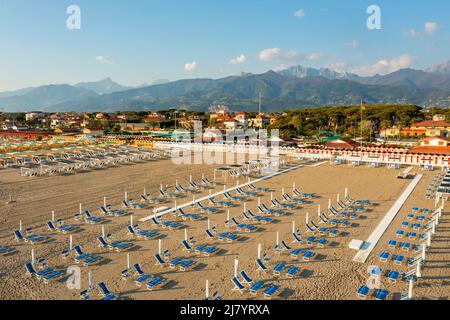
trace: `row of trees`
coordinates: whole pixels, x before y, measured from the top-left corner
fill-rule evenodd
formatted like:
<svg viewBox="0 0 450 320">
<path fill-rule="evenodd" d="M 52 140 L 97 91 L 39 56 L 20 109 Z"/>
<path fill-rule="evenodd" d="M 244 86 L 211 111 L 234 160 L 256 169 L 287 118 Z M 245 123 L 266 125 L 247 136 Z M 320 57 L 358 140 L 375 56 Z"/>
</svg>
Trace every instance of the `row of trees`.
<svg viewBox="0 0 450 320">
<path fill-rule="evenodd" d="M 285 112 L 271 127 L 280 129 L 280 134 L 285 137 L 304 136 L 339 135 L 354 137 L 359 137 L 362 131 L 364 139 L 368 139 L 373 138 L 376 134 L 382 130 L 393 126 L 402 127 L 406 127 L 415 122 L 423 120 L 427 115 L 444 114 L 450 116 L 450 110 L 435 109 L 431 112 L 424 112 L 421 107 L 413 105 L 400 106 L 398 105 L 372 105 L 368 106 L 346 106 L 291 110 Z"/>
</svg>

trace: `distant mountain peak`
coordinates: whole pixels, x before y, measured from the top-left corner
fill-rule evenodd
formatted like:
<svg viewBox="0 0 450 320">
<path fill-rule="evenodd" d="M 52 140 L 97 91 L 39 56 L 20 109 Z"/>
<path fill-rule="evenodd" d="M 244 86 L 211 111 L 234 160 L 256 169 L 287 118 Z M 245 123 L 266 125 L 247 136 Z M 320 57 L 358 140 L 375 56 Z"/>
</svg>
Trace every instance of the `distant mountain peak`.
<svg viewBox="0 0 450 320">
<path fill-rule="evenodd" d="M 81 88 L 87 89 L 95 92 L 100 95 L 107 94 L 115 92 L 124 91 L 132 88 L 130 87 L 122 86 L 122 85 L 114 81 L 109 77 L 107 77 L 103 79 L 98 81 L 92 82 L 82 82 L 75 85 L 76 87 Z"/>
<path fill-rule="evenodd" d="M 450 75 L 450 60 L 446 62 L 445 63 L 434 66 L 425 70 L 427 72 L 433 73 Z"/>
</svg>

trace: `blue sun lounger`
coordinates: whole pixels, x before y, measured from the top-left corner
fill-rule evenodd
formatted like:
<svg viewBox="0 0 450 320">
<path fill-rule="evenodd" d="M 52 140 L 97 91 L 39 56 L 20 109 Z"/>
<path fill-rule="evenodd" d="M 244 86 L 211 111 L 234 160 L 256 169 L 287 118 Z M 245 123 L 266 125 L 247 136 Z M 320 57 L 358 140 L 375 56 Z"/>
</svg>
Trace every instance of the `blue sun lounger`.
<svg viewBox="0 0 450 320">
<path fill-rule="evenodd" d="M 24 241 L 33 244 L 42 242 L 46 240 L 47 240 L 47 238 L 43 236 L 35 235 L 28 235 L 24 236 L 21 231 L 17 230 L 14 231 L 15 237 L 15 239 L 18 241 Z"/>
<path fill-rule="evenodd" d="M 61 226 L 55 226 L 55 225 L 52 221 L 49 221 L 48 220 L 47 225 L 50 231 L 59 232 L 64 234 L 73 232 L 77 230 L 78 229 L 74 226 L 65 225 Z"/>
<path fill-rule="evenodd" d="M 218 206 L 229 207 L 233 205 L 233 202 L 229 201 L 218 201 L 214 199 L 216 198 L 212 197 L 208 199 L 213 206 Z"/>
<path fill-rule="evenodd" d="M 233 277 L 231 280 L 234 285 L 233 291 L 238 291 L 242 293 L 245 291 L 245 286 L 241 283 L 237 277 Z"/>
<path fill-rule="evenodd" d="M 218 253 L 219 249 L 218 248 L 214 246 L 215 247 L 209 247 L 203 251 L 203 254 L 206 256 L 210 256 Z"/>
<path fill-rule="evenodd" d="M 387 300 L 388 297 L 390 293 L 389 291 L 382 289 L 378 289 L 377 291 L 376 289 L 375 298 L 377 300 Z"/>
<path fill-rule="evenodd" d="M 401 244 L 401 247 L 403 251 L 409 251 L 411 248 L 411 243 L 405 242 Z"/>
<path fill-rule="evenodd" d="M 302 257 L 304 259 L 302 260 L 308 261 L 315 256 L 315 253 L 311 251 L 308 251 L 304 253 Z"/>
<path fill-rule="evenodd" d="M 175 258 L 169 262 L 169 267 L 174 269 L 175 268 L 183 261 L 183 258 L 182 257 L 178 257 L 176 258 Z"/>
<path fill-rule="evenodd" d="M 198 201 L 197 205 L 200 209 L 201 211 L 205 211 L 209 213 L 214 213 L 218 212 L 218 209 L 216 208 L 204 206 L 199 202 Z"/>
<path fill-rule="evenodd" d="M 9 250 L 7 248 L 0 246 L 0 255 L 5 255 L 9 253 Z"/>
<path fill-rule="evenodd" d="M 273 298 L 273 296 L 277 294 L 280 289 L 280 286 L 274 285 L 270 285 L 263 293 L 265 297 L 265 298 L 269 299 Z"/>
<path fill-rule="evenodd" d="M 224 239 L 227 239 L 227 242 L 231 242 L 237 239 L 238 239 L 239 236 L 237 234 L 224 232 L 225 233 L 220 233 L 218 236 L 218 240 L 221 241 Z"/>
<path fill-rule="evenodd" d="M 274 214 L 276 216 L 283 215 L 284 213 L 284 211 L 280 209 L 275 209 L 269 208 L 264 204 L 260 205 L 262 206 L 258 206 L 258 208 L 262 213 L 266 212 L 270 214 Z"/>
<path fill-rule="evenodd" d="M 140 287 L 144 283 L 148 281 L 148 280 L 152 278 L 152 276 L 151 274 L 147 274 L 141 269 L 140 265 L 136 263 L 136 264 L 133 265 L 133 267 L 137 276 L 137 277 L 135 280 L 135 284 Z"/>
<path fill-rule="evenodd" d="M 138 238 L 142 238 L 146 240 L 153 239 L 159 236 L 159 233 L 155 231 L 145 230 L 138 230 L 134 228 L 136 227 L 131 226 L 127 226 L 128 234 L 132 236 L 134 236 Z"/>
<path fill-rule="evenodd" d="M 402 265 L 405 259 L 405 257 L 400 255 L 395 255 L 393 259 L 394 263 L 397 265 Z"/>
<path fill-rule="evenodd" d="M 156 277 L 151 280 L 151 281 L 146 284 L 147 289 L 150 290 L 150 291 L 162 286 L 167 280 L 168 279 L 160 277 Z"/>
<path fill-rule="evenodd" d="M 296 233 L 291 234 L 293 235 L 294 241 L 299 242 L 297 243 L 302 243 L 301 237 L 302 236 Z"/>
<path fill-rule="evenodd" d="M 179 267 L 180 271 L 184 272 L 185 271 L 192 268 L 196 265 L 196 262 L 193 260 L 186 260 L 179 264 Z"/>
<path fill-rule="evenodd" d="M 389 252 L 385 251 L 384 251 L 380 254 L 379 258 L 381 262 L 387 262 L 391 255 Z"/>
<path fill-rule="evenodd" d="M 286 273 L 287 277 L 292 278 L 294 278 L 300 270 L 300 268 L 296 266 L 293 266 L 289 268 L 288 269 Z"/>
<path fill-rule="evenodd" d="M 160 267 L 165 267 L 167 264 L 167 262 L 163 259 L 159 253 L 154 255 L 155 258 L 157 263 L 155 264 L 162 266 Z"/>
<path fill-rule="evenodd" d="M 370 290 L 370 288 L 368 286 L 364 285 L 357 290 L 357 294 L 360 299 L 365 299 L 369 296 Z"/>
<path fill-rule="evenodd" d="M 326 239 L 321 238 L 323 239 L 319 239 L 317 242 L 318 247 L 323 248 L 328 242 L 328 240 Z"/>
<path fill-rule="evenodd" d="M 98 288 L 99 286 L 101 296 L 103 296 L 102 300 L 117 300 L 119 296 L 113 293 L 109 290 L 104 282 L 102 282 L 98 284 Z"/>
<path fill-rule="evenodd" d="M 274 267 L 273 272 L 274 275 L 280 275 L 281 271 L 282 272 L 286 265 L 284 262 L 281 262 L 279 263 Z"/>
<path fill-rule="evenodd" d="M 292 249 L 294 250 L 290 251 L 290 255 L 293 259 L 297 259 L 298 257 L 303 251 L 302 249 Z"/>
<path fill-rule="evenodd" d="M 264 263 L 261 259 L 257 259 L 256 261 L 258 266 L 257 270 L 262 270 L 260 271 L 268 272 L 270 270 Z"/>
<path fill-rule="evenodd" d="M 398 244 L 399 243 L 395 240 L 389 240 L 388 245 L 390 247 L 394 249 L 396 249 Z"/>
<path fill-rule="evenodd" d="M 39 272 L 36 271 L 31 263 L 27 263 L 25 266 L 28 274 L 31 276 L 35 275 L 38 280 L 43 280 L 46 284 L 50 281 L 60 279 L 64 274 L 63 272 L 59 272 L 54 270 L 50 268 L 48 268 Z"/>
<path fill-rule="evenodd" d="M 93 224 L 100 224 L 108 222 L 108 220 L 100 217 L 96 217 L 92 216 L 89 210 L 86 210 L 84 213 L 84 219 L 86 223 Z"/>
<path fill-rule="evenodd" d="M 392 282 L 396 282 L 399 278 L 400 276 L 399 272 L 393 271 L 389 271 L 387 276 L 388 280 Z"/>
<path fill-rule="evenodd" d="M 207 247 L 207 245 L 205 244 L 203 244 L 198 246 L 193 250 L 197 253 L 199 253 L 204 251 Z"/>
<path fill-rule="evenodd" d="M 254 219 L 255 220 L 264 224 L 268 222 L 270 222 L 273 220 L 269 217 L 265 216 L 258 216 L 253 213 L 249 208 L 247 211 L 248 215 Z"/>
<path fill-rule="evenodd" d="M 251 286 L 253 283 L 253 281 L 248 275 L 245 271 L 241 271 L 240 274 L 242 278 L 246 284 Z"/>
<path fill-rule="evenodd" d="M 314 236 L 311 236 L 306 239 L 306 244 L 311 245 L 315 243 L 316 239 Z"/>
<path fill-rule="evenodd" d="M 97 238 L 101 247 L 106 248 L 110 250 L 114 250 L 118 252 L 123 251 L 121 250 L 126 250 L 130 249 L 133 245 L 132 243 L 127 243 L 119 241 L 112 242 L 108 242 L 102 237 L 104 236 L 101 236 Z"/>
<path fill-rule="evenodd" d="M 259 281 L 255 283 L 250 287 L 250 289 L 249 290 L 251 294 L 255 295 L 259 293 L 259 291 L 263 288 L 264 284 L 264 282 L 263 281 Z"/>
</svg>

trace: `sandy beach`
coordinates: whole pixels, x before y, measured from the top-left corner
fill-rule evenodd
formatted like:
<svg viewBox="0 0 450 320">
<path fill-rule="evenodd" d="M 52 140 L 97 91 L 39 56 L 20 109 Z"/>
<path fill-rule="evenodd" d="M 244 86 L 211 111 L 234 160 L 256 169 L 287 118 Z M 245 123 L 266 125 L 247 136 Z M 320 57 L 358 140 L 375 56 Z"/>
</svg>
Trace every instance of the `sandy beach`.
<svg viewBox="0 0 450 320">
<path fill-rule="evenodd" d="M 397 179 L 398 170 L 360 166 L 303 163 L 303 167 L 260 182 L 257 186 L 271 189 L 275 197 L 281 200 L 281 191 L 291 192 L 294 183 L 301 192 L 314 193 L 317 197 L 298 208 L 287 210 L 286 214 L 275 217 L 271 224 L 253 224 L 259 228 L 251 233 L 236 231 L 240 238 L 232 243 L 206 238 L 207 220 L 220 231 L 229 231 L 225 225 L 227 211 L 241 223 L 247 223 L 242 216 L 244 203 L 236 200 L 233 207 L 220 209 L 217 213 L 202 215 L 206 218 L 199 221 L 179 220 L 184 226 L 177 230 L 168 230 L 137 220 L 152 215 L 152 209 L 133 210 L 133 220 L 143 229 L 155 230 L 161 233 L 163 251 L 170 250 L 171 258 L 182 257 L 197 261 L 195 268 L 185 272 L 155 265 L 154 254 L 158 252 L 158 240 L 136 240 L 128 236 L 126 227 L 130 222 L 130 216 L 106 218 L 111 221 L 104 225 L 106 232 L 114 235 L 114 240 L 131 242 L 135 245 L 129 252 L 115 252 L 99 248 L 97 238 L 101 233 L 101 226 L 85 224 L 74 219 L 81 203 L 84 210 L 90 209 L 95 216 L 101 216 L 99 208 L 103 203 L 103 196 L 115 208 L 119 208 L 125 192 L 136 200 L 144 190 L 156 196 L 161 184 L 172 192 L 176 180 L 186 187 L 190 176 L 198 183 L 203 174 L 211 180 L 218 165 L 176 165 L 170 159 L 145 162 L 67 175 L 33 178 L 21 177 L 15 169 L 1 169 L 0 174 L 0 244 L 12 250 L 11 254 L 0 257 L 1 275 L 0 299 L 79 299 L 79 293 L 88 287 L 88 273 L 92 272 L 94 284 L 104 281 L 112 291 L 127 299 L 203 299 L 205 294 L 205 281 L 209 279 L 210 291 L 219 293 L 223 299 L 263 299 L 261 295 L 255 297 L 247 292 L 233 291 L 234 258 L 238 258 L 240 271 L 244 270 L 256 281 L 263 280 L 266 286 L 273 283 L 282 287 L 274 299 L 357 299 L 356 290 L 366 282 L 368 265 L 378 265 L 384 269 L 407 272 L 409 268 L 391 263 L 380 264 L 378 257 L 413 207 L 434 209 L 434 201 L 424 198 L 425 190 L 437 172 L 423 172 L 423 177 L 365 263 L 358 263 L 351 261 L 356 252 L 347 246 L 352 239 L 365 240 L 412 180 Z M 68 289 L 64 278 L 58 281 L 45 284 L 27 276 L 23 265 L 31 260 L 31 249 L 35 248 L 36 258 L 45 258 L 48 266 L 65 272 L 74 259 L 61 259 L 61 252 L 69 247 L 69 235 L 49 232 L 45 224 L 51 217 L 52 211 L 67 224 L 80 227 L 80 231 L 73 234 L 74 244 L 81 244 L 84 251 L 101 256 L 104 260 L 100 265 L 81 268 L 81 289 Z M 323 213 L 327 210 L 329 198 L 334 206 L 338 192 L 343 200 L 345 187 L 353 199 L 368 199 L 374 204 L 368 212 L 362 213 L 345 228 L 338 228 L 339 233 L 322 248 L 293 242 L 292 220 L 303 235 L 303 239 L 309 237 L 305 227 L 306 214 L 318 224 L 317 212 L 319 204 Z M 448 218 L 444 212 L 422 273 L 423 277 L 415 284 L 414 296 L 423 299 L 447 298 L 449 292 L 448 269 Z M 149 291 L 144 287 L 139 288 L 131 281 L 123 281 L 120 273 L 127 268 L 127 253 L 131 254 L 131 264 L 139 263 L 145 272 L 166 278 L 168 283 L 159 290 Z M 256 263 L 258 243 L 270 259 L 267 263 L 272 269 L 278 262 L 285 262 L 287 267 L 298 266 L 301 270 L 293 279 L 286 277 L 284 272 L 279 276 L 258 271 Z M 204 243 L 218 247 L 221 251 L 216 255 L 208 257 L 184 251 L 181 243 L 186 227 L 189 237 L 194 237 L 196 245 Z M 315 251 L 316 255 L 312 260 L 293 259 L 286 252 L 278 254 L 275 249 L 277 231 L 280 238 L 293 247 Z M 47 243 L 32 245 L 14 241 L 13 231 L 19 228 L 20 219 L 24 229 L 31 227 L 36 233 L 50 237 Z M 398 299 L 401 293 L 407 291 L 407 284 L 400 280 L 393 284 L 383 277 L 381 286 L 391 291 L 391 298 Z M 249 197 L 245 207 L 257 213 L 257 197 Z M 270 204 L 270 192 L 260 193 L 260 202 Z M 177 200 L 178 205 L 193 200 L 191 195 Z M 227 186 L 236 185 L 236 179 L 228 177 Z M 11 194 L 16 199 L 14 203 L 5 205 Z M 206 190 L 199 193 L 196 197 L 209 194 Z M 220 191 L 224 186 L 217 186 L 212 192 Z M 189 207 L 188 213 L 200 212 Z M 174 206 L 172 201 L 163 206 Z M 217 173 L 217 181 L 223 178 Z"/>
</svg>

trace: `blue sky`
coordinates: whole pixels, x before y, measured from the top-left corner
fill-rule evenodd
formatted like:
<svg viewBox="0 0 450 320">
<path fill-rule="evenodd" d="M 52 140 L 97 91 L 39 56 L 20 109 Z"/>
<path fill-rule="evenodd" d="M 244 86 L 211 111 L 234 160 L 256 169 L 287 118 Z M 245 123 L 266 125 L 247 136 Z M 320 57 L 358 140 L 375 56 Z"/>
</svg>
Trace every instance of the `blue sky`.
<svg viewBox="0 0 450 320">
<path fill-rule="evenodd" d="M 386 73 L 404 67 L 424 68 L 450 60 L 450 3 L 446 0 L 415 1 L 397 0 L 341 0 L 143 0 L 32 0 L 0 0 L 0 91 L 52 83 L 75 83 L 81 81 L 95 81 L 108 76 L 125 85 L 138 85 L 160 79 L 175 79 L 206 77 L 217 78 L 247 72 L 259 73 L 298 64 L 315 67 L 326 66 L 362 74 Z M 381 9 L 382 30 L 370 30 L 366 27 L 367 7 L 376 3 Z M 81 9 L 81 30 L 70 31 L 66 28 L 67 6 L 77 4 Z"/>
</svg>

